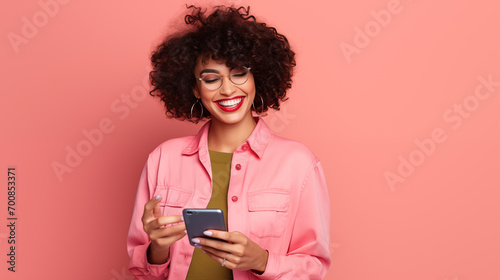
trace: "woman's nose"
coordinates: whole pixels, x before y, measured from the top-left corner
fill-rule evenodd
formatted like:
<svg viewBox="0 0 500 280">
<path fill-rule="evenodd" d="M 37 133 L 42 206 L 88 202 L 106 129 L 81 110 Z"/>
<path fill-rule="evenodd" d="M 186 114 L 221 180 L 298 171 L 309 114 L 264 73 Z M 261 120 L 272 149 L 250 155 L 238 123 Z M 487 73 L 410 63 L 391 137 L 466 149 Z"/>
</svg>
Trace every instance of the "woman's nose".
<svg viewBox="0 0 500 280">
<path fill-rule="evenodd" d="M 222 83 L 220 91 L 221 94 L 226 95 L 230 95 L 234 93 L 236 88 L 236 87 L 232 82 L 229 77 L 229 75 L 227 75 L 222 77 Z"/>
</svg>

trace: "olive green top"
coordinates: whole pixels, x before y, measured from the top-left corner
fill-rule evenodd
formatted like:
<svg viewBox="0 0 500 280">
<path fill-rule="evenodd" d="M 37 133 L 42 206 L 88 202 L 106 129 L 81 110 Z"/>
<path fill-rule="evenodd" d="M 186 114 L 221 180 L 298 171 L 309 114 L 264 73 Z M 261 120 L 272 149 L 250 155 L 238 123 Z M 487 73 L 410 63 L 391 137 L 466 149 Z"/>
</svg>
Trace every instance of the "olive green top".
<svg viewBox="0 0 500 280">
<path fill-rule="evenodd" d="M 212 193 L 211 198 L 206 208 L 221 208 L 224 214 L 224 219 L 227 227 L 227 198 L 230 176 L 232 153 L 209 151 L 212 169 Z M 206 279 L 218 279 L 222 280 L 233 279 L 232 270 L 222 267 L 221 264 L 208 257 L 201 249 L 195 247 L 194 252 L 187 276 L 185 280 Z"/>
</svg>

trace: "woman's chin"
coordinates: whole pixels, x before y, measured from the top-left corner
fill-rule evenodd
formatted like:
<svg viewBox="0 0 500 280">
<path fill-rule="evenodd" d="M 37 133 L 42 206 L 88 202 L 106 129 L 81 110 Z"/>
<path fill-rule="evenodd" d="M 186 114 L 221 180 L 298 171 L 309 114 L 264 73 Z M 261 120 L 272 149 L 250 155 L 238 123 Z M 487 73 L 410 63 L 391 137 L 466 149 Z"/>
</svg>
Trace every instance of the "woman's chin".
<svg viewBox="0 0 500 280">
<path fill-rule="evenodd" d="M 220 124 L 233 125 L 246 122 L 248 118 L 253 118 L 251 113 L 250 111 L 246 113 L 244 113 L 246 114 L 233 112 L 234 113 L 216 114 L 212 114 L 212 120 Z"/>
</svg>

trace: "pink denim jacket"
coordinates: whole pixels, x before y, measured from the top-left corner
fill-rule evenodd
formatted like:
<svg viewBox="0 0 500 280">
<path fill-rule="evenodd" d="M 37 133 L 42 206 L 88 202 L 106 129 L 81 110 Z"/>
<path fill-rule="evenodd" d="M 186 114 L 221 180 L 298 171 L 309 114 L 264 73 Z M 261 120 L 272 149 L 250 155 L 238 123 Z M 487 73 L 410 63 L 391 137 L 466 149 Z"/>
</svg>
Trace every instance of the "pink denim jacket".
<svg viewBox="0 0 500 280">
<path fill-rule="evenodd" d="M 244 234 L 269 252 L 267 267 L 263 275 L 258 275 L 248 270 L 233 270 L 234 279 L 323 279 L 330 265 L 329 244 L 330 209 L 327 189 L 321 164 L 315 155 L 303 144 L 274 135 L 261 118 L 256 118 L 257 124 L 247 141 L 237 148 L 233 154 L 228 195 L 228 227 L 230 232 L 238 231 Z M 162 195 L 161 207 L 164 216 L 173 215 L 181 215 L 183 208 L 205 208 L 211 196 L 212 186 L 212 173 L 207 144 L 207 138 L 210 122 L 206 122 L 197 135 L 168 140 L 160 145 L 150 154 L 140 179 L 127 241 L 128 253 L 130 257 L 129 269 L 136 279 L 185 279 L 191 260 L 194 248 L 189 244 L 187 236 L 176 242 L 170 248 L 170 258 L 165 264 L 157 265 L 149 264 L 146 255 L 150 240 L 144 231 L 141 220 L 144 204 L 154 196 Z"/>
</svg>

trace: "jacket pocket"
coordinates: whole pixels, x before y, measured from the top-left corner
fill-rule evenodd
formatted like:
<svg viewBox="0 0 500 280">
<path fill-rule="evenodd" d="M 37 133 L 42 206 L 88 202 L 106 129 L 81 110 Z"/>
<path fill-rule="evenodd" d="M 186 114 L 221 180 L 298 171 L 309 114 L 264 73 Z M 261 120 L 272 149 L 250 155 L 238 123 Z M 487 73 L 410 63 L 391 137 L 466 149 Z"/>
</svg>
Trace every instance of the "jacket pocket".
<svg viewBox="0 0 500 280">
<path fill-rule="evenodd" d="M 288 210 L 290 202 L 290 195 L 289 191 L 281 189 L 268 189 L 248 193 L 248 209 L 250 234 L 261 238 L 264 237 L 278 237 L 282 236 L 285 229 L 288 218 Z"/>
<path fill-rule="evenodd" d="M 192 195 L 192 192 L 188 191 L 182 189 L 177 187 L 163 186 L 157 186 L 153 196 L 161 195 L 162 199 L 160 203 L 161 208 L 163 216 L 182 215 L 182 210 L 188 202 Z"/>
</svg>

